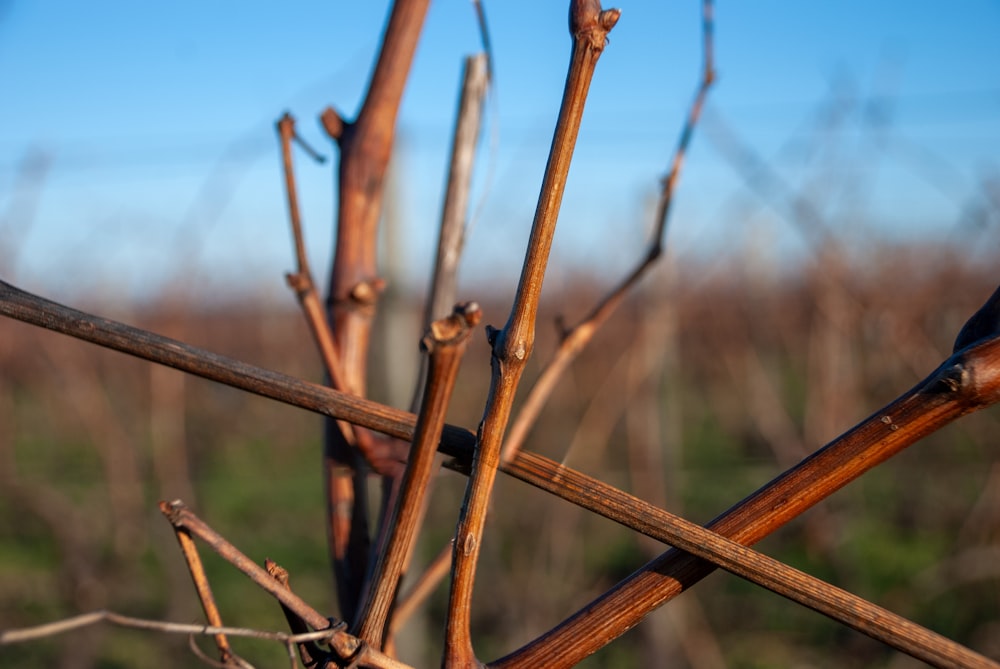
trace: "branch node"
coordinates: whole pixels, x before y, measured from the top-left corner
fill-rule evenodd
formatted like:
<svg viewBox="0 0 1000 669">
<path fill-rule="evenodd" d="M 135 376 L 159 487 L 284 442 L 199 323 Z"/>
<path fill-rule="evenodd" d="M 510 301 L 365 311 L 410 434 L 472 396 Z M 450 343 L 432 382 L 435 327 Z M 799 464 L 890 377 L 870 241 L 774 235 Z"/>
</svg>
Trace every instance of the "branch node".
<svg viewBox="0 0 1000 669">
<path fill-rule="evenodd" d="M 276 126 L 280 136 L 287 136 L 291 137 L 295 132 L 295 119 L 287 110 L 279 119 L 276 123 Z"/>
<path fill-rule="evenodd" d="M 433 351 L 436 346 L 452 344 L 468 335 L 468 331 L 480 322 L 482 314 L 480 307 L 475 301 L 456 304 L 451 315 L 445 318 L 434 321 L 430 324 L 429 331 L 421 341 L 421 349 L 427 352 Z"/>
<path fill-rule="evenodd" d="M 601 28 L 606 32 L 608 32 L 615 26 L 621 15 L 621 10 L 616 8 L 602 11 L 599 16 L 598 22 Z"/>
<path fill-rule="evenodd" d="M 289 587 L 289 575 L 288 571 L 269 558 L 265 558 L 264 565 L 268 574 L 283 586 Z"/>
<path fill-rule="evenodd" d="M 321 113 L 320 120 L 322 126 L 330 138 L 339 142 L 343 136 L 346 128 L 349 124 L 341 116 L 338 112 L 331 107 L 328 107 Z"/>
<path fill-rule="evenodd" d="M 386 282 L 381 277 L 368 280 L 362 281 L 354 285 L 351 289 L 349 295 L 351 300 L 358 306 L 374 306 L 380 294 L 385 288 Z"/>
<path fill-rule="evenodd" d="M 621 16 L 621 10 L 615 9 L 601 10 L 600 0 L 575 0 L 570 4 L 569 17 L 569 25 L 570 33 L 575 39 L 586 40 L 599 53 L 607 44 L 607 34 L 615 25 Z"/>
<path fill-rule="evenodd" d="M 304 276 L 301 272 L 288 272 L 285 276 L 287 285 L 300 297 L 304 294 L 311 290 L 312 284 L 308 277 Z"/>
<path fill-rule="evenodd" d="M 182 523 L 180 516 L 182 512 L 187 508 L 181 499 L 175 499 L 170 502 L 160 501 L 158 505 L 160 510 L 171 524 L 176 527 L 180 527 Z"/>
</svg>

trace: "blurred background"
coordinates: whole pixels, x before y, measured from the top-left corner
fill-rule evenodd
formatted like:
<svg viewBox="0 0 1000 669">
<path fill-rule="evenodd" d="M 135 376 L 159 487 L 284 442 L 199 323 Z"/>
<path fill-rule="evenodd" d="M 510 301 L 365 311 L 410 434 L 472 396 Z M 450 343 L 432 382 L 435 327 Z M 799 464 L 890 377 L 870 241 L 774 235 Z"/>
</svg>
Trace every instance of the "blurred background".
<svg viewBox="0 0 1000 669">
<path fill-rule="evenodd" d="M 665 257 L 563 381 L 526 446 L 702 523 L 915 384 L 945 358 L 961 325 L 998 285 L 1000 86 L 996 72 L 1000 7 L 995 2 L 886 4 L 719 3 L 716 12 L 717 79 L 680 179 Z M 114 2 L 91 5 L 6 0 L 0 14 L 0 278 L 32 291 L 265 367 L 320 381 L 321 367 L 283 274 L 294 267 L 274 123 L 287 109 L 310 144 L 335 158 L 315 119 L 327 104 L 352 117 L 361 99 L 387 3 L 222 6 L 183 2 L 157 7 Z M 36 624 L 99 608 L 185 622 L 202 619 L 175 542 L 154 503 L 179 497 L 253 558 L 271 557 L 291 571 L 293 587 L 319 609 L 336 614 L 322 522 L 319 419 L 311 415 L 4 319 L 0 323 L 0 609 L 0 627 Z M 943 430 L 870 473 L 761 544 L 761 550 L 1000 659 L 1000 475 L 995 408 Z M 700 3 L 627 4 L 595 75 L 554 248 L 530 382 L 557 344 L 556 316 L 574 322 L 644 255 L 657 192 L 701 72 Z M 569 53 L 564 2 L 530 7 L 486 2 L 496 74 L 483 137 L 459 297 L 481 301 L 489 324 L 505 320 L 537 195 Z M 416 373 L 419 314 L 432 260 L 462 57 L 481 48 L 472 4 L 452 1 L 433 4 L 401 114 L 385 223 L 384 274 L 389 281 L 373 358 L 373 397 L 406 406 Z M 540 634 L 664 549 L 515 482 L 501 479 L 484 549 L 475 636 L 481 657 L 495 658 Z M 651 617 L 587 666 L 766 667 L 912 666 L 880 645 L 729 575 L 716 574 Z M 186 640 L 102 627 L 0 651 L 0 658 L 24 666 L 189 666 Z M 298 155 L 298 175 L 309 248 L 318 280 L 328 268 L 335 206 L 331 171 Z M 226 623 L 282 630 L 281 611 L 233 569 L 205 556 Z M 468 354 L 449 421 L 471 427 L 480 419 L 488 378 L 486 345 L 480 336 Z M 465 480 L 445 471 L 439 478 L 419 561 L 435 555 L 453 530 Z M 446 585 L 404 638 L 403 659 L 421 666 L 437 665 Z M 281 660 L 281 648 L 247 641 L 237 649 L 263 667 Z"/>
</svg>

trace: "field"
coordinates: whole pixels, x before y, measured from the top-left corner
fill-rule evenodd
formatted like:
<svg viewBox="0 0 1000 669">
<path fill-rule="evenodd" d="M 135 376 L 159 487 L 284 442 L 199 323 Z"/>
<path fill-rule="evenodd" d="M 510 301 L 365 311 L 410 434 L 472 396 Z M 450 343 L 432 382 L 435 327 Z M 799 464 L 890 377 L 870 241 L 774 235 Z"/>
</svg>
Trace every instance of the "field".
<svg viewBox="0 0 1000 669">
<path fill-rule="evenodd" d="M 623 488 L 692 520 L 703 523 L 918 382 L 948 355 L 958 328 L 996 287 L 996 273 L 945 248 L 893 247 L 849 256 L 830 246 L 802 269 L 768 273 L 740 257 L 715 265 L 659 269 L 576 362 L 531 434 L 526 447 Z M 313 415 L 9 320 L 0 320 L 0 604 L 0 629 L 38 624 L 97 609 L 182 623 L 203 620 L 169 524 L 158 513 L 156 501 L 179 498 L 256 561 L 270 557 L 290 571 L 294 589 L 320 611 L 336 614 L 324 529 L 320 461 L 322 420 Z M 868 474 L 759 545 L 761 550 L 1000 660 L 1000 470 L 996 408 L 960 420 Z M 552 625 L 664 550 L 662 546 L 501 476 L 486 533 L 473 623 L 483 657 L 498 657 Z M 726 574 L 717 574 L 655 613 L 584 666 L 645 667 L 908 667 L 914 662 L 824 618 Z M 284 304 L 197 304 L 180 288 L 142 305 L 73 305 L 259 365 L 319 382 L 320 362 L 291 295 Z M 91 667 L 169 667 L 193 664 L 185 637 L 101 626 L 0 650 L 4 666 Z M 390 292 L 372 355 L 372 398 L 399 406 L 407 406 L 415 374 L 420 303 Z M 203 556 L 227 625 L 279 630 L 286 627 L 280 611 L 269 598 L 206 549 Z M 582 277 L 543 297 L 544 312 L 527 383 L 555 347 L 557 314 L 574 323 L 600 294 L 602 288 Z M 466 479 L 444 468 L 436 477 L 427 533 L 418 547 L 417 565 L 425 564 L 449 542 Z M 448 422 L 473 428 L 480 419 L 490 373 L 485 337 L 478 332 L 464 362 Z M 401 658 L 420 666 L 437 664 L 446 593 L 444 584 L 401 638 Z M 282 662 L 283 650 L 272 642 L 236 641 L 239 652 L 262 667 Z M 507 297 L 482 294 L 486 323 L 504 319 Z"/>
</svg>

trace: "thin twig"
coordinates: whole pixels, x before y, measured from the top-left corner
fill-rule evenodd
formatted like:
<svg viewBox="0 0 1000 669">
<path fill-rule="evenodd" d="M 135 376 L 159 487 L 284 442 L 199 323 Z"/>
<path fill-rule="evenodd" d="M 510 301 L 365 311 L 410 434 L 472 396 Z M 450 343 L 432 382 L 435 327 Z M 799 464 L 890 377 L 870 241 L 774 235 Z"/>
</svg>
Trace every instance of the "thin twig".
<svg viewBox="0 0 1000 669">
<path fill-rule="evenodd" d="M 494 78 L 494 57 L 491 42 L 490 33 L 483 4 L 481 0 L 473 0 L 482 46 L 487 58 L 486 64 L 487 68 L 488 82 L 493 82 Z"/>
<path fill-rule="evenodd" d="M 327 160 L 326 156 L 320 153 L 304 140 L 297 132 L 292 135 L 292 140 L 311 158 L 316 162 L 323 165 Z"/>
<path fill-rule="evenodd" d="M 328 654 L 322 651 L 313 641 L 296 643 L 303 666 L 309 667 L 316 665 Z M 280 606 L 292 633 L 296 635 L 305 633 L 309 631 L 306 622 L 282 602 Z M 270 559 L 265 559 L 264 566 L 268 574 L 284 587 L 291 591 L 288 571 Z"/>
<path fill-rule="evenodd" d="M 456 306 L 451 316 L 434 322 L 422 342 L 431 362 L 420 413 L 417 421 L 413 443 L 397 501 L 386 525 L 389 529 L 383 546 L 379 546 L 379 556 L 371 581 L 371 585 L 360 611 L 356 635 L 377 647 L 382 646 L 386 623 L 395 600 L 400 579 L 415 541 L 439 442 L 445 422 L 445 417 L 469 335 L 481 318 L 481 311 L 475 302 Z"/>
<path fill-rule="evenodd" d="M 446 630 L 444 666 L 461 668 L 478 666 L 471 640 L 470 627 L 473 586 L 488 505 L 500 459 L 500 449 L 519 381 L 534 344 L 537 308 L 566 181 L 589 87 L 598 60 L 607 42 L 607 35 L 619 18 L 619 10 L 602 11 L 599 0 L 573 1 L 570 8 L 570 30 L 573 41 L 572 54 L 561 106 L 518 287 L 509 318 L 501 330 L 490 329 L 492 380 L 483 420 L 480 427 L 470 476 L 456 534 Z"/>
<path fill-rule="evenodd" d="M 179 623 L 132 617 L 105 610 L 101 610 L 75 616 L 62 620 L 30 627 L 4 630 L 0 631 L 0 645 L 28 642 L 57 635 L 104 622 L 119 626 L 175 634 L 188 634 L 212 636 L 222 635 L 297 643 L 328 640 L 339 630 L 329 629 L 294 635 L 278 631 L 268 631 L 243 628 Z"/>
<path fill-rule="evenodd" d="M 213 596 L 209 582 L 199 555 L 189 532 L 185 528 L 175 527 L 175 535 L 179 544 L 207 620 L 209 625 L 213 627 L 223 627 L 221 616 Z M 223 663 L 229 662 L 233 655 L 232 650 L 227 639 L 224 634 L 217 634 L 214 639 Z"/>
<path fill-rule="evenodd" d="M 564 333 L 559 347 L 532 387 L 509 430 L 503 448 L 502 458 L 504 462 L 510 461 L 522 446 L 563 373 L 620 305 L 628 292 L 646 273 L 662 254 L 674 194 L 689 146 L 710 88 L 715 79 L 713 40 L 713 0 L 703 0 L 703 66 L 702 77 L 691 105 L 674 154 L 669 172 L 662 181 L 655 219 L 656 223 L 647 251 L 642 259 L 620 283 L 603 298 L 581 322 Z"/>
<path fill-rule="evenodd" d="M 355 392 L 346 385 L 346 379 L 330 326 L 326 318 L 310 267 L 305 245 L 300 215 L 291 149 L 291 141 L 297 137 L 294 118 L 286 112 L 277 123 L 281 143 L 290 221 L 296 254 L 297 267 L 296 272 L 286 274 L 286 281 L 296 294 L 311 332 L 318 347 L 333 388 L 345 392 Z M 375 472 L 390 476 L 398 472 L 401 455 L 400 449 L 384 448 L 375 443 L 374 435 L 364 430 L 357 430 L 347 421 L 336 421 L 346 441 L 352 446 L 359 448 L 366 461 Z"/>
<path fill-rule="evenodd" d="M 169 503 L 160 502 L 160 510 L 175 528 L 182 528 L 203 541 L 228 562 L 248 576 L 260 587 L 271 594 L 313 628 L 319 630 L 325 629 L 331 626 L 331 621 L 319 613 L 244 554 L 198 517 L 179 500 L 175 500 Z"/>
<path fill-rule="evenodd" d="M 246 575 L 256 584 L 275 598 L 313 629 L 330 633 L 328 637 L 330 646 L 339 663 L 350 662 L 357 666 L 367 666 L 388 669 L 398 669 L 406 666 L 388 657 L 360 639 L 344 631 L 345 626 L 323 616 L 266 570 L 255 563 L 193 513 L 179 499 L 170 503 L 160 502 L 160 509 L 175 528 L 183 528 L 206 543 L 223 558 Z"/>
<path fill-rule="evenodd" d="M 424 314 L 424 330 L 428 329 L 435 319 L 445 317 L 449 308 L 456 302 L 457 271 L 463 248 L 468 216 L 468 205 L 472 174 L 479 137 L 483 106 L 489 82 L 489 55 L 478 54 L 466 58 L 464 62 L 462 86 L 453 136 L 449 173 L 441 217 L 436 259 Z M 420 408 L 420 389 L 424 388 L 429 362 L 425 354 L 421 359 L 411 410 L 415 412 Z M 375 545 L 385 545 L 384 533 L 392 526 L 383 518 L 379 525 L 380 531 Z M 391 513 L 393 505 L 386 504 L 382 514 Z M 488 34 L 482 37 L 488 42 Z M 412 556 L 412 550 L 406 561 Z"/>
<path fill-rule="evenodd" d="M 312 276 L 304 241 L 291 146 L 292 139 L 296 136 L 294 117 L 287 113 L 276 123 L 281 143 L 283 165 L 290 222 L 295 250 L 297 267 L 296 272 L 287 274 L 286 278 L 289 285 L 294 290 L 305 313 L 307 323 L 316 341 L 333 387 L 346 392 L 351 390 L 345 386 L 343 372 L 340 367 L 339 354 L 323 310 Z"/>
<path fill-rule="evenodd" d="M 32 627 L 0 631 L 0 645 L 26 642 L 49 637 L 104 622 L 118 626 L 135 629 L 141 629 L 164 633 L 194 635 L 222 635 L 278 641 L 286 645 L 291 644 L 335 641 L 336 637 L 346 634 L 339 628 L 333 628 L 301 634 L 297 634 L 241 628 L 178 623 L 132 617 L 105 610 L 101 610 L 72 617 L 63 620 Z M 410 666 L 364 646 L 362 652 L 355 655 L 353 666 L 381 669 L 411 669 Z"/>
</svg>

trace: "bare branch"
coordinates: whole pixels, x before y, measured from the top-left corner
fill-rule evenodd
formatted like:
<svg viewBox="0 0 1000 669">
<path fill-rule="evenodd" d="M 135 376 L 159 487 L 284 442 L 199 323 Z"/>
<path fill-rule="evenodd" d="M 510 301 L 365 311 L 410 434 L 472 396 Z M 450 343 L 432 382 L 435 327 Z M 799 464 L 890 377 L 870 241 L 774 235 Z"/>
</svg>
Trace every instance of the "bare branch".
<svg viewBox="0 0 1000 669">
<path fill-rule="evenodd" d="M 583 507 L 688 553 L 706 560 L 723 569 L 825 615 L 871 637 L 935 666 L 996 667 L 1000 666 L 963 646 L 863 599 L 775 560 L 600 481 L 535 454 L 522 453 L 508 471 L 513 475 L 543 490 L 557 494 L 568 489 L 574 500 Z M 520 650 L 490 665 L 497 667 L 527 667 L 539 656 L 520 656 Z M 634 624 L 626 606 L 620 606 L 609 614 L 608 626 L 629 624 L 619 634 Z M 566 659 L 565 667 L 575 663 L 575 655 L 563 656 L 549 647 L 552 656 Z M 591 629 L 573 636 L 576 642 L 590 641 Z M 686 583 L 687 574 L 671 572 L 674 578 Z M 879 429 L 881 420 L 876 416 L 871 419 Z"/>
<path fill-rule="evenodd" d="M 397 0 L 392 4 L 375 65 L 361 109 L 353 122 L 349 124 L 329 109 L 321 117 L 328 134 L 335 139 L 340 150 L 335 247 L 328 289 L 328 317 L 341 358 L 343 389 L 362 397 L 367 393 L 367 364 L 372 322 L 383 282 L 377 275 L 376 254 L 385 178 L 393 145 L 398 110 L 430 0 Z M 368 472 L 358 450 L 384 478 L 389 489 L 396 487 L 403 470 L 392 462 L 403 449 L 361 433 L 353 445 L 340 430 L 328 425 L 324 442 L 324 477 L 327 508 L 327 531 L 341 612 L 348 620 L 356 620 L 356 611 L 370 565 L 371 537 L 369 527 Z"/>
<path fill-rule="evenodd" d="M 298 138 L 294 120 L 287 112 L 277 123 L 281 143 L 290 221 L 296 253 L 297 271 L 286 275 L 289 286 L 295 291 L 309 327 L 317 344 L 332 387 L 343 392 L 350 392 L 337 348 L 320 300 L 308 261 L 301 223 L 291 150 L 291 142 Z M 356 431 L 350 423 L 338 420 L 337 425 L 346 441 L 351 445 L 359 448 L 369 465 L 378 473 L 392 476 L 398 469 L 402 453 L 392 453 L 392 449 L 381 448 L 374 440 L 372 435 L 365 431 Z"/>
<path fill-rule="evenodd" d="M 421 344 L 429 351 L 431 364 L 409 459 L 396 505 L 386 523 L 388 530 L 384 546 L 379 546 L 379 554 L 371 584 L 359 616 L 358 636 L 376 647 L 382 646 L 386 623 L 395 600 L 399 582 L 416 538 L 437 449 L 444 425 L 445 416 L 471 329 L 480 322 L 481 312 L 475 302 L 456 306 L 452 316 L 434 322 Z"/>
<path fill-rule="evenodd" d="M 338 390 L 347 391 L 337 349 L 323 311 L 308 260 L 303 234 L 291 147 L 291 142 L 296 135 L 294 118 L 287 113 L 276 123 L 281 144 L 290 222 L 295 250 L 297 265 L 296 273 L 289 273 L 286 277 L 288 284 L 295 291 L 306 317 L 307 322 L 319 348 L 321 356 L 331 380 L 331 385 Z"/>
<path fill-rule="evenodd" d="M 362 640 L 345 632 L 343 623 L 336 623 L 320 614 L 287 587 L 287 581 L 283 583 L 271 573 L 255 563 L 189 510 L 178 499 L 170 503 L 160 502 L 160 509 L 175 528 L 182 528 L 205 542 L 224 559 L 241 571 L 260 587 L 272 595 L 284 606 L 315 630 L 328 633 L 328 641 L 339 662 L 350 662 L 357 666 L 375 667 L 389 669 L 400 669 L 405 666 L 376 650 Z"/>
<path fill-rule="evenodd" d="M 82 614 L 58 621 L 32 627 L 0 631 L 0 645 L 21 643 L 49 637 L 104 622 L 119 626 L 137 629 L 142 629 L 175 634 L 188 634 L 214 636 L 221 635 L 296 643 L 327 640 L 338 631 L 331 629 L 293 635 L 282 632 L 231 627 L 178 623 L 132 617 L 105 610 Z"/>
<path fill-rule="evenodd" d="M 478 665 L 470 637 L 470 621 L 473 587 L 487 509 L 500 459 L 500 449 L 521 375 L 533 348 L 538 303 L 565 185 L 589 87 L 598 59 L 606 44 L 607 35 L 619 18 L 618 10 L 601 11 L 600 2 L 572 2 L 570 10 L 570 29 L 573 39 L 573 49 L 562 102 L 517 291 L 508 321 L 500 331 L 489 328 L 493 371 L 489 395 L 474 454 L 472 470 L 456 533 L 454 548 L 452 581 L 447 618 L 444 665 L 451 667 L 473 667 Z"/>
<path fill-rule="evenodd" d="M 266 571 L 250 559 L 193 513 L 179 499 L 169 503 L 160 502 L 160 510 L 176 529 L 182 529 L 204 541 L 217 553 L 227 561 L 248 576 L 260 587 L 271 594 L 313 628 L 319 630 L 325 629 L 331 626 L 331 621 L 320 614 Z M 348 655 L 357 649 L 349 649 Z"/>
<path fill-rule="evenodd" d="M 255 394 L 368 428 L 384 434 L 407 440 L 411 439 L 415 418 L 414 414 L 276 372 L 251 365 L 138 328 L 76 310 L 28 293 L 0 280 L 0 314 L 132 355 Z M 446 441 L 460 446 L 448 454 L 468 456 L 474 437 L 468 430 L 451 426 L 445 426 Z"/>
<path fill-rule="evenodd" d="M 222 627 L 221 616 L 215 601 L 199 555 L 189 532 L 185 528 L 175 527 L 175 535 L 179 544 L 207 620 L 209 625 L 213 627 Z M 227 665 L 233 658 L 234 654 L 225 635 L 219 633 L 215 638 L 215 642 L 220 654 L 222 663 Z"/>
<path fill-rule="evenodd" d="M 960 350 L 940 365 L 929 377 L 900 397 L 731 508 L 707 526 L 711 531 L 743 545 L 752 545 L 864 473 L 957 418 L 997 402 L 1000 397 L 1000 330 L 993 328 L 992 338 Z M 677 549 L 662 554 L 547 634 L 498 662 L 497 667 L 534 667 L 540 658 L 557 655 L 574 664 L 639 622 L 644 616 L 712 572 L 713 565 Z M 520 478 L 520 464 L 529 458 L 520 456 L 504 470 Z"/>
<path fill-rule="evenodd" d="M 384 178 L 394 139 L 396 116 L 430 0 L 395 0 L 384 32 L 378 59 L 362 106 L 354 122 L 331 134 L 336 134 L 340 148 L 339 187 L 336 243 L 329 294 L 334 334 L 343 359 L 346 388 L 359 395 L 364 395 L 367 353 L 370 329 L 379 287 L 375 259 L 378 223 L 381 213 Z M 325 112 L 324 121 L 332 115 Z"/>
<path fill-rule="evenodd" d="M 595 306 L 583 320 L 564 334 L 559 348 L 533 385 L 510 429 L 504 444 L 502 458 L 504 462 L 510 461 L 522 446 L 560 378 L 568 367 L 590 342 L 594 335 L 616 310 L 628 292 L 646 273 L 662 254 L 673 197 L 683 164 L 710 87 L 715 80 L 713 46 L 713 0 L 703 0 L 703 44 L 704 54 L 702 78 L 693 100 L 667 175 L 663 178 L 656 216 L 656 225 L 645 256 L 629 274 Z"/>
<path fill-rule="evenodd" d="M 278 641 L 286 645 L 321 641 L 330 643 L 340 636 L 347 636 L 340 628 L 332 628 L 308 633 L 291 635 L 284 633 L 243 628 L 177 623 L 132 617 L 105 610 L 101 610 L 34 627 L 0 631 L 0 645 L 26 642 L 48 637 L 104 622 L 126 628 L 150 630 L 162 633 L 217 636 L 222 635 Z M 381 669 L 411 669 L 407 665 L 366 647 L 354 657 L 354 666 Z"/>
<path fill-rule="evenodd" d="M 488 84 L 486 55 L 480 54 L 465 58 L 462 89 L 452 144 L 450 164 L 444 203 L 442 210 L 437 251 L 429 298 L 425 306 L 424 327 L 428 327 L 432 321 L 445 317 L 455 300 L 457 270 L 463 246 L 471 182 L 477 142 L 479 135 L 483 104 Z"/>
</svg>

